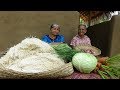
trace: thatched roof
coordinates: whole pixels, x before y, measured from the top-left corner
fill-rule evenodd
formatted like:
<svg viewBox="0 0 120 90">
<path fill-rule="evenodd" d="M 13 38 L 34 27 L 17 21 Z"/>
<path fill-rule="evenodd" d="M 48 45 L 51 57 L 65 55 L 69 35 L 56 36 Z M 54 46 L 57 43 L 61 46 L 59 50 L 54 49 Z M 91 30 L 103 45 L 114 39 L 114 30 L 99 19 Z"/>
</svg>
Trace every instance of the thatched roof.
<svg viewBox="0 0 120 90">
<path fill-rule="evenodd" d="M 114 11 L 78 11 L 80 14 L 80 18 L 81 18 L 86 21 L 87 21 L 91 20 L 100 16 L 104 13 L 106 16 L 107 14 L 105 13 L 109 13 Z"/>
</svg>

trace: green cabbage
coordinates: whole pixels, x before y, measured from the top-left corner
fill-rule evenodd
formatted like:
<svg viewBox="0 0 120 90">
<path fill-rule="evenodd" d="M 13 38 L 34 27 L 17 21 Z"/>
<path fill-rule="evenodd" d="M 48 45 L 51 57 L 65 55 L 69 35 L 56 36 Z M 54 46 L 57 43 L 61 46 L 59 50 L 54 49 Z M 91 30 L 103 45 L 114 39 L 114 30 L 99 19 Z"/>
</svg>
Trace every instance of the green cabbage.
<svg viewBox="0 0 120 90">
<path fill-rule="evenodd" d="M 89 73 L 94 70 L 97 64 L 97 59 L 94 55 L 87 53 L 77 53 L 73 56 L 72 61 L 72 63 L 75 68 L 79 71 L 83 73 Z"/>
</svg>

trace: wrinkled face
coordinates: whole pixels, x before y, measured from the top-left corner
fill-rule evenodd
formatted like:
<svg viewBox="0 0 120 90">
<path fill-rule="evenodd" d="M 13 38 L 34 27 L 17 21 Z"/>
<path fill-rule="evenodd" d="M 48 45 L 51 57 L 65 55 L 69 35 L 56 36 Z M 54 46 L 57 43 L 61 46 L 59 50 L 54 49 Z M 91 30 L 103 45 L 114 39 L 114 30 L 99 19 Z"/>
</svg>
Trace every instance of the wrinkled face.
<svg viewBox="0 0 120 90">
<path fill-rule="evenodd" d="M 81 36 L 85 36 L 84 35 L 87 31 L 85 26 L 79 26 L 78 30 L 78 34 Z"/>
<path fill-rule="evenodd" d="M 51 33 L 54 35 L 58 35 L 60 31 L 60 27 L 56 27 L 58 26 L 51 28 Z"/>
</svg>

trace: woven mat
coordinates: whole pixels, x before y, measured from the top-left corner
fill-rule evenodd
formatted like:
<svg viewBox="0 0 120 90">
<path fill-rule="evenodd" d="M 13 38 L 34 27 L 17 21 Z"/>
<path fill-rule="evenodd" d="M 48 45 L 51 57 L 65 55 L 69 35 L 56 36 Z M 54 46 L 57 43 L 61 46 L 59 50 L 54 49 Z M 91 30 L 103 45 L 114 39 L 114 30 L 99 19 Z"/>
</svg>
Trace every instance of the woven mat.
<svg viewBox="0 0 120 90">
<path fill-rule="evenodd" d="M 97 74 L 93 73 L 87 74 L 83 74 L 79 72 L 75 71 L 74 73 L 69 76 L 62 78 L 60 79 L 101 79 L 101 77 Z"/>
</svg>

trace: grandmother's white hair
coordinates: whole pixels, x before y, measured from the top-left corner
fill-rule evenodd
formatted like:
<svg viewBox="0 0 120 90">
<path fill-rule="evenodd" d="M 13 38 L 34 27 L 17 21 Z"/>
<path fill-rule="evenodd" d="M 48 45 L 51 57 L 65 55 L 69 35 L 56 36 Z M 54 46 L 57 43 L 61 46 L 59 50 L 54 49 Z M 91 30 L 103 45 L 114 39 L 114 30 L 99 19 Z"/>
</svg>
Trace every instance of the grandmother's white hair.
<svg viewBox="0 0 120 90">
<path fill-rule="evenodd" d="M 60 29 L 60 25 L 54 23 L 54 25 L 53 23 L 50 27 L 50 29 L 54 27 L 59 27 Z"/>
<path fill-rule="evenodd" d="M 81 24 L 79 25 L 78 26 L 78 27 L 83 26 L 87 29 L 87 26 L 85 24 Z"/>
</svg>

